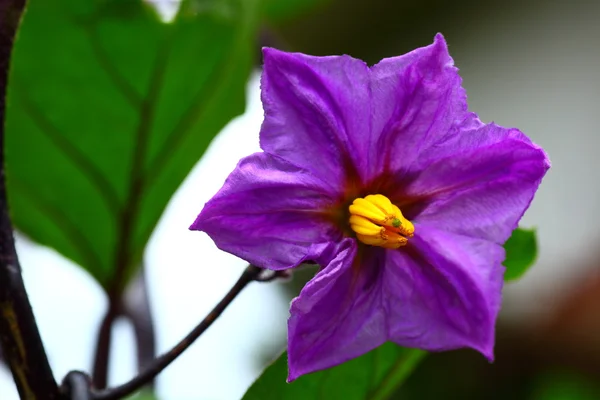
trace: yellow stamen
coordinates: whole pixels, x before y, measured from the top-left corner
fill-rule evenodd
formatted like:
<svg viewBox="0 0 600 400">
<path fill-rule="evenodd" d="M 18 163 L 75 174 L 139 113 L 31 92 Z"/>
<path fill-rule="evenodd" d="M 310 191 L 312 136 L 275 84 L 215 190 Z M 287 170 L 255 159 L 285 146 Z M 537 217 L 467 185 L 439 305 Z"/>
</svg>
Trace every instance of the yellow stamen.
<svg viewBox="0 0 600 400">
<path fill-rule="evenodd" d="M 356 234 L 358 240 L 365 244 L 392 249 L 396 249 L 407 244 L 409 238 L 413 237 L 414 233 L 414 225 L 403 216 L 399 208 L 395 205 L 386 197 L 379 194 L 369 195 L 364 198 L 356 198 L 349 207 L 350 215 L 349 223 L 351 228 Z"/>
</svg>

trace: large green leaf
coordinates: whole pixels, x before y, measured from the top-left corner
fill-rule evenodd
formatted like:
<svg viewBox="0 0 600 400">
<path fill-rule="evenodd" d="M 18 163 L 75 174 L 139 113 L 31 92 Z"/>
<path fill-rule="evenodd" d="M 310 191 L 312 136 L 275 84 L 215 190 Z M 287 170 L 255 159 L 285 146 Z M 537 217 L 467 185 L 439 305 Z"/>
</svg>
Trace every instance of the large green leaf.
<svg viewBox="0 0 600 400">
<path fill-rule="evenodd" d="M 510 281 L 520 278 L 534 263 L 537 257 L 537 246 L 536 233 L 535 229 L 528 230 L 520 228 L 516 228 L 513 232 L 511 236 L 505 244 L 506 258 L 503 264 L 507 268 L 503 280 Z"/>
<path fill-rule="evenodd" d="M 54 248 L 86 269 L 107 289 L 116 280 L 122 286 L 140 260 L 145 246 L 170 197 L 203 153 L 211 140 L 228 121 L 245 109 L 244 89 L 252 64 L 256 26 L 257 0 L 185 0 L 173 24 L 163 24 L 153 9 L 141 0 L 31 0 L 14 51 L 9 86 L 6 147 L 9 193 L 13 218 L 18 228 L 36 241 Z"/>
<path fill-rule="evenodd" d="M 303 376 L 289 384 L 286 383 L 287 371 L 287 353 L 283 354 L 270 366 L 265 371 L 246 393 L 242 400 L 299 400 L 310 399 L 379 400 L 388 399 L 409 375 L 426 353 L 420 350 L 403 348 L 391 343 L 387 343 L 360 357 L 330 369 Z"/>
</svg>

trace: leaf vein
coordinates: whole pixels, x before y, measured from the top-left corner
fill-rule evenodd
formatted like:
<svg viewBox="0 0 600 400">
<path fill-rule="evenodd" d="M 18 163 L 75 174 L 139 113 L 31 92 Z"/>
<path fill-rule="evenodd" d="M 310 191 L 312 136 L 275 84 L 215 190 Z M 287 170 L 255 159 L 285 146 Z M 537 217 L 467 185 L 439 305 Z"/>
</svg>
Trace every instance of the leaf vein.
<svg viewBox="0 0 600 400">
<path fill-rule="evenodd" d="M 95 58 L 103 71 L 105 71 L 110 80 L 117 89 L 123 94 L 126 99 L 134 109 L 138 108 L 142 102 L 142 97 L 135 89 L 119 72 L 114 64 L 110 59 L 100 43 L 96 30 L 92 28 L 88 25 L 84 24 L 83 27 L 93 52 Z"/>
<path fill-rule="evenodd" d="M 161 150 L 150 164 L 150 166 L 146 172 L 155 171 L 162 165 L 166 165 L 175 153 L 178 147 L 183 143 L 194 124 L 206 110 L 208 106 L 224 77 L 232 71 L 232 65 L 238 64 L 233 61 L 234 56 L 239 53 L 234 49 L 227 53 L 223 63 L 216 63 L 210 73 L 206 83 L 200 88 L 189 106 L 178 121 L 174 128 L 167 137 L 167 145 L 163 146 Z"/>
<path fill-rule="evenodd" d="M 67 139 L 63 135 L 60 131 L 44 114 L 37 105 L 25 97 L 21 97 L 20 100 L 24 110 L 38 128 L 42 134 L 46 136 L 61 152 L 65 157 L 68 160 L 76 166 L 88 177 L 90 181 L 97 189 L 100 196 L 103 200 L 109 211 L 117 213 L 120 208 L 120 202 L 115 189 L 100 170 L 75 146 Z M 27 92 L 21 90 L 22 94 Z"/>
<path fill-rule="evenodd" d="M 137 218 L 139 214 L 140 202 L 144 186 L 143 168 L 152 126 L 152 118 L 157 99 L 162 86 L 165 72 L 168 62 L 168 49 L 172 36 L 168 35 L 161 45 L 153 66 L 150 81 L 150 88 L 142 103 L 140 110 L 140 119 L 136 134 L 136 144 L 133 150 L 133 160 L 130 173 L 130 182 L 128 196 L 123 210 L 120 217 L 118 247 L 115 253 L 115 273 L 111 288 L 111 296 L 117 296 L 122 287 L 128 265 L 131 260 L 130 247 Z"/>
</svg>

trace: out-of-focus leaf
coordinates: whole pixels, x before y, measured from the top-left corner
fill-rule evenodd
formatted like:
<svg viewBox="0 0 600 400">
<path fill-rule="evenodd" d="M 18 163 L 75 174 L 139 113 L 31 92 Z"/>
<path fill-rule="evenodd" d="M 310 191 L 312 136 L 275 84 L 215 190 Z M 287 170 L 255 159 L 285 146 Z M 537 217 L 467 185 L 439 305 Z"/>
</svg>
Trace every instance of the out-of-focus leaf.
<svg viewBox="0 0 600 400">
<path fill-rule="evenodd" d="M 263 0 L 263 12 L 267 20 L 274 22 L 288 19 L 311 10 L 312 9 L 324 5 L 331 0 Z"/>
<path fill-rule="evenodd" d="M 244 110 L 244 89 L 251 68 L 257 14 L 260 9 L 255 0 L 185 0 L 173 24 L 163 24 L 152 7 L 140 0 L 30 0 L 13 54 L 8 98 L 6 154 L 10 203 L 16 226 L 33 239 L 58 251 L 88 270 L 103 287 L 108 288 L 119 270 L 118 285 L 123 286 L 139 264 L 143 250 L 170 197 L 203 153 L 211 140 L 229 120 Z"/>
<path fill-rule="evenodd" d="M 591 380 L 572 372 L 563 371 L 563 372 L 556 371 L 543 374 L 538 378 L 534 386 L 532 400 L 596 400 L 600 398 L 600 389 L 597 383 Z"/>
<path fill-rule="evenodd" d="M 287 353 L 282 354 L 274 363 L 270 365 L 246 393 L 242 400 L 301 400 L 308 399 L 381 400 L 389 398 L 408 376 L 424 356 L 426 352 L 420 350 L 403 348 L 391 343 L 387 343 L 360 357 L 330 369 L 303 376 L 289 384 L 286 383 L 287 371 Z"/>
<path fill-rule="evenodd" d="M 505 244 L 504 247 L 506 251 L 506 258 L 503 264 L 507 268 L 503 280 L 510 281 L 520 278 L 534 263 L 537 257 L 537 242 L 535 229 L 529 230 L 518 228 L 513 231 L 511 236 Z"/>
</svg>

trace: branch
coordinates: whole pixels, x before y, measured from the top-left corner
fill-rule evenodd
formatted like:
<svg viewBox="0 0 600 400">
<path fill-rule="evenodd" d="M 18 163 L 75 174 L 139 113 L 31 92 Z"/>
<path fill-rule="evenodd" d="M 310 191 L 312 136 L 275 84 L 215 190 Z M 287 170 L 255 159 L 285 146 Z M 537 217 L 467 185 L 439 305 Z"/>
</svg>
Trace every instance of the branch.
<svg viewBox="0 0 600 400">
<path fill-rule="evenodd" d="M 91 386 L 92 388 L 91 379 L 84 372 L 78 371 L 72 371 L 67 374 L 62 383 L 61 388 L 61 392 L 64 398 L 70 400 L 91 400 Z"/>
<path fill-rule="evenodd" d="M 155 337 L 145 278 L 145 267 L 142 263 L 139 269 L 138 275 L 132 282 L 123 295 L 119 295 L 109 301 L 109 305 L 98 331 L 92 376 L 93 387 L 97 389 L 103 389 L 107 387 L 107 383 L 112 339 L 112 329 L 117 318 L 122 316 L 128 319 L 133 325 L 137 348 L 138 366 L 138 372 L 142 370 L 153 362 L 155 357 Z"/>
<path fill-rule="evenodd" d="M 25 0 L 1 0 L 0 5 L 0 343 L 3 349 L 5 360 L 9 365 L 21 399 L 35 400 L 48 399 L 59 399 L 60 394 L 52 373 L 26 292 L 14 243 L 13 230 L 8 211 L 4 173 L 4 127 L 6 104 L 6 96 L 9 62 L 14 38 L 25 4 Z"/>
<path fill-rule="evenodd" d="M 108 370 L 111 344 L 112 340 L 112 328 L 115 321 L 120 316 L 120 308 L 118 303 L 110 301 L 105 315 L 101 323 L 98 333 L 92 373 L 94 387 L 102 389 L 107 386 Z"/>
<path fill-rule="evenodd" d="M 155 359 L 152 364 L 141 373 L 126 383 L 116 387 L 103 390 L 92 393 L 92 400 L 116 400 L 132 394 L 150 382 L 188 348 L 189 348 L 200 335 L 205 332 L 227 307 L 250 282 L 260 279 L 261 274 L 263 270 L 257 267 L 250 265 L 245 270 L 239 279 L 225 296 L 203 320 L 183 339 L 169 351 L 161 356 Z"/>
<path fill-rule="evenodd" d="M 156 338 L 153 318 L 150 306 L 150 301 L 147 284 L 146 271 L 146 266 L 142 263 L 137 276 L 130 284 L 125 293 L 123 300 L 123 315 L 128 318 L 133 327 L 137 349 L 137 371 L 141 372 L 151 365 L 156 357 Z M 149 382 L 149 387 L 152 387 L 153 382 Z"/>
</svg>

